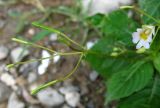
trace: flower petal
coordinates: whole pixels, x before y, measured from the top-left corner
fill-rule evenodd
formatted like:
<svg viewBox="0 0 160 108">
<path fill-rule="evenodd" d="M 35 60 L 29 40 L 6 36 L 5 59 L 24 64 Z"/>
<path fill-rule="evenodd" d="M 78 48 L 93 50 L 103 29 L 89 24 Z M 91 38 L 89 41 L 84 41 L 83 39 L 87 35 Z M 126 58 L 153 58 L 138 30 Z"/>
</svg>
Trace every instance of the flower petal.
<svg viewBox="0 0 160 108">
<path fill-rule="evenodd" d="M 146 41 L 148 42 L 152 42 L 152 34 L 150 34 L 147 39 Z"/>
<path fill-rule="evenodd" d="M 134 39 L 132 39 L 133 43 L 136 43 L 140 40 L 139 33 L 135 32 L 132 34 L 132 38 Z"/>
<path fill-rule="evenodd" d="M 137 32 L 139 33 L 143 31 L 142 30 L 141 28 L 137 28 Z"/>
<path fill-rule="evenodd" d="M 143 44 L 144 48 L 149 49 L 150 48 L 150 44 L 147 42 L 146 42 Z"/>
<path fill-rule="evenodd" d="M 139 41 L 137 45 L 136 44 L 136 49 L 139 49 L 143 46 L 142 42 Z"/>
</svg>

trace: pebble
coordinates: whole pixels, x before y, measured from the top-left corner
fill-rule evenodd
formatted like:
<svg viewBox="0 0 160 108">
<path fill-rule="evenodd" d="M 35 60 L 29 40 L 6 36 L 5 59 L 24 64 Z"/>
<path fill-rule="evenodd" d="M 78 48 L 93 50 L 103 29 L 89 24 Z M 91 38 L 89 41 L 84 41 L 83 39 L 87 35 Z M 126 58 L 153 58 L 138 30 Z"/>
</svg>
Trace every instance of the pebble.
<svg viewBox="0 0 160 108">
<path fill-rule="evenodd" d="M 89 78 L 91 81 L 95 81 L 97 79 L 98 75 L 99 74 L 95 71 L 94 71 L 89 74 Z"/>
<path fill-rule="evenodd" d="M 36 105 L 32 105 L 27 108 L 42 108 L 40 106 Z"/>
<path fill-rule="evenodd" d="M 57 63 L 60 59 L 61 58 L 59 54 L 58 56 L 55 52 L 53 59 L 53 63 Z"/>
<path fill-rule="evenodd" d="M 31 62 L 33 63 L 22 64 L 24 65 L 20 66 L 19 72 L 23 74 L 25 76 L 26 74 L 27 76 L 29 72 L 34 71 L 35 71 L 36 67 L 37 69 L 38 63 L 39 62 Z"/>
<path fill-rule="evenodd" d="M 51 107 L 59 106 L 64 103 L 64 97 L 59 93 L 57 93 L 59 92 L 51 88 L 46 88 L 48 89 L 43 90 L 39 92 L 38 92 L 37 96 L 39 100 L 42 104 L 46 106 Z"/>
<path fill-rule="evenodd" d="M 52 33 L 50 36 L 50 40 L 52 41 L 56 41 L 58 38 L 58 37 L 56 33 Z"/>
<path fill-rule="evenodd" d="M 76 107 L 80 102 L 80 94 L 77 92 L 70 92 L 65 94 L 65 99 L 68 105 L 70 105 L 72 107 Z"/>
<path fill-rule="evenodd" d="M 8 69 L 6 69 L 6 64 L 0 64 L 0 74 L 1 74 Z"/>
<path fill-rule="evenodd" d="M 0 19 L 0 29 L 4 27 L 5 23 L 6 23 L 5 20 Z"/>
<path fill-rule="evenodd" d="M 71 108 L 71 107 L 65 104 L 65 105 L 62 106 L 62 108 Z"/>
<path fill-rule="evenodd" d="M 88 41 L 86 45 L 87 49 L 91 49 L 94 44 L 95 43 L 89 41 L 89 43 Z"/>
<path fill-rule="evenodd" d="M 13 63 L 21 61 L 23 58 L 29 54 L 29 51 L 27 50 L 25 50 L 21 47 L 16 47 L 18 48 L 14 48 L 11 52 L 11 56 L 12 62 L 15 62 Z"/>
<path fill-rule="evenodd" d="M 0 60 L 2 60 L 6 58 L 9 52 L 8 48 L 4 46 L 0 46 Z"/>
<path fill-rule="evenodd" d="M 15 92 L 13 92 L 10 97 L 8 101 L 8 105 L 7 108 L 25 108 L 25 106 L 24 102 L 23 102 L 20 100 L 19 99 Z"/>
<path fill-rule="evenodd" d="M 7 85 L 10 86 L 14 86 L 16 83 L 15 79 L 14 79 L 12 75 L 11 77 L 11 75 L 7 73 L 2 73 L 4 74 L 1 74 L 0 78 L 2 82 L 3 82 Z"/>
<path fill-rule="evenodd" d="M 75 92 L 79 91 L 79 88 L 78 87 L 70 86 L 66 86 L 64 87 L 60 87 L 59 89 L 60 93 L 64 94 L 64 95 L 71 92 Z"/>
<path fill-rule="evenodd" d="M 36 73 L 35 72 L 31 72 L 28 74 L 27 81 L 30 83 L 32 83 L 36 81 L 38 77 Z"/>
<path fill-rule="evenodd" d="M 1 82 L 0 83 L 0 103 L 8 99 L 12 91 L 8 86 Z"/>
<path fill-rule="evenodd" d="M 46 71 L 50 63 L 50 59 L 44 59 L 46 60 L 42 60 L 40 65 L 38 67 L 38 73 L 39 75 L 43 75 Z M 42 53 L 42 58 L 50 57 L 51 55 L 45 50 L 43 50 Z"/>
<path fill-rule="evenodd" d="M 28 34 L 33 36 L 34 34 L 35 36 L 35 30 L 32 28 L 31 27 L 28 31 Z"/>
<path fill-rule="evenodd" d="M 94 103 L 91 101 L 90 100 L 87 104 L 87 108 L 95 108 Z"/>
<path fill-rule="evenodd" d="M 83 7 L 83 12 L 87 12 L 89 16 L 90 16 L 94 15 L 98 13 L 106 14 L 110 12 L 119 8 L 119 6 L 126 5 L 128 5 L 132 3 L 134 1 L 130 0 L 91 0 L 93 1 L 89 0 L 84 0 L 82 1 Z"/>
</svg>

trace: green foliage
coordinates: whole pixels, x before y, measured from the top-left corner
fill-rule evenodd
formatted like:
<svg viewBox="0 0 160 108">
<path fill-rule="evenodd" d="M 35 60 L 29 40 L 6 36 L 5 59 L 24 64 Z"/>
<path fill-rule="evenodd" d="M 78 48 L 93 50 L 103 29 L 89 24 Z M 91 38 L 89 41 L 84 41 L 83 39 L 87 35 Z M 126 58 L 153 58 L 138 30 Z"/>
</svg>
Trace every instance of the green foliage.
<svg viewBox="0 0 160 108">
<path fill-rule="evenodd" d="M 111 37 L 111 35 L 113 39 L 121 42 L 126 45 L 132 45 L 132 41 L 131 36 L 132 32 L 135 31 L 138 24 L 132 20 L 133 19 L 128 18 L 127 14 L 123 11 L 121 10 L 117 10 L 119 11 L 115 11 L 108 15 L 103 15 L 103 16 L 99 14 L 100 15 L 96 15 L 91 18 L 91 22 L 94 23 L 92 24 L 99 27 L 101 32 L 105 35 L 102 36 L 107 37 Z"/>
<path fill-rule="evenodd" d="M 128 17 L 123 11 L 116 11 L 108 15 L 96 15 L 92 17 L 94 18 L 90 18 L 90 21 L 96 26 L 98 26 L 101 31 L 104 35 L 104 37 L 100 40 L 94 46 L 91 50 L 99 54 L 88 54 L 87 59 L 91 64 L 91 66 L 101 74 L 102 74 L 102 76 L 106 78 L 112 74 L 120 70 L 133 60 L 127 61 L 123 58 L 126 58 L 127 60 L 127 55 L 124 56 L 120 58 L 121 57 L 112 57 L 110 56 L 115 48 L 119 49 L 119 53 L 123 52 L 124 48 L 126 44 L 132 44 L 131 35 L 131 30 L 132 32 L 135 28 L 135 22 L 129 18 Z M 113 66 L 117 66 L 116 68 Z M 129 26 L 130 24 L 130 28 Z M 121 48 L 120 46 L 121 44 Z"/>
<path fill-rule="evenodd" d="M 42 31 L 36 34 L 32 39 L 33 42 L 37 42 L 37 41 L 41 40 L 50 34 L 52 32 L 50 32 L 46 30 L 42 30 Z"/>
<path fill-rule="evenodd" d="M 98 72 L 106 79 L 114 73 L 118 72 L 120 70 L 124 67 L 128 65 L 128 64 L 133 61 L 132 60 L 128 61 L 125 60 L 126 56 L 120 57 L 116 58 L 118 57 L 111 57 L 111 55 L 113 51 L 114 48 L 116 48 L 116 44 L 114 40 L 113 39 L 108 37 L 105 37 L 103 38 L 96 43 L 91 50 L 91 53 L 88 53 L 87 57 L 86 58 L 87 61 L 91 64 L 92 68 L 94 68 Z M 115 65 L 116 67 L 116 68 L 114 67 Z M 94 53 L 95 52 L 97 53 Z"/>
<path fill-rule="evenodd" d="M 113 12 L 104 18 L 102 24 L 102 31 L 104 34 L 104 36 L 112 36 L 117 40 L 119 40 L 125 44 L 129 45 L 133 43 L 132 42 L 131 36 L 132 32 L 136 30 L 136 23 L 132 20 L 129 18 L 128 18 L 127 14 L 122 11 L 116 11 L 114 12 Z"/>
<path fill-rule="evenodd" d="M 158 53 L 155 57 L 153 63 L 154 61 L 154 65 L 158 72 L 160 73 L 160 53 Z"/>
<path fill-rule="evenodd" d="M 148 63 L 144 63 L 144 61 L 139 61 L 137 62 L 132 64 L 125 67 L 124 68 L 124 69 L 119 71 L 118 73 L 114 74 L 113 75 L 109 80 L 107 84 L 108 86 L 107 99 L 108 101 L 117 99 L 125 97 L 130 95 L 135 92 L 140 90 L 145 87 L 152 78 L 153 70 L 153 69 L 152 65 Z"/>
<path fill-rule="evenodd" d="M 159 108 L 160 105 L 158 101 L 160 95 L 157 95 L 158 92 L 160 92 L 159 83 L 159 78 L 158 81 L 154 75 L 158 70 L 160 73 L 160 49 L 159 45 L 160 37 L 157 27 L 156 28 L 156 34 L 154 40 L 151 44 L 151 48 L 141 53 L 137 53 L 137 52 L 133 47 L 132 37 L 132 33 L 135 32 L 139 25 L 132 19 L 128 17 L 125 11 L 120 10 L 114 11 L 107 15 L 98 14 L 89 18 L 88 17 L 88 22 L 97 28 L 103 35 L 103 36 L 90 50 L 87 54 L 86 59 L 90 64 L 92 68 L 96 70 L 105 80 L 107 89 L 106 98 L 107 103 L 114 100 L 120 100 L 119 108 Z M 158 23 L 159 25 L 158 20 L 160 12 L 156 12 L 156 9 L 160 10 L 160 3 L 156 0 L 147 1 L 145 0 L 139 0 L 140 5 L 144 10 L 137 9 L 138 12 L 142 12 L 144 16 L 143 15 L 142 20 L 146 24 L 154 24 Z M 154 78 L 157 82 L 152 84 Z M 157 4 L 154 6 L 149 4 L 153 4 L 151 3 Z M 143 13 L 143 12 L 147 10 L 147 13 Z M 150 64 L 152 60 L 153 64 Z M 149 84 L 149 87 L 145 87 Z"/>
<path fill-rule="evenodd" d="M 160 19 L 160 11 L 159 13 L 160 8 L 160 4 L 159 0 L 139 0 L 139 4 L 142 10 L 146 11 L 147 13 L 153 17 L 158 20 Z M 143 17 L 142 18 L 144 23 L 147 24 L 152 24 L 154 22 L 155 23 L 153 20 L 148 17 L 143 15 Z"/>
<path fill-rule="evenodd" d="M 158 27 L 157 29 L 158 31 L 153 42 L 151 46 L 151 50 L 152 50 L 157 53 L 160 49 L 160 32 Z"/>
<path fill-rule="evenodd" d="M 160 79 L 158 78 L 156 78 L 155 81 L 148 85 L 149 86 L 144 89 L 124 99 L 120 101 L 119 106 L 118 104 L 118 108 L 160 108 L 160 104 L 159 99 L 160 101 L 160 93 L 159 95 L 160 87 Z"/>
</svg>

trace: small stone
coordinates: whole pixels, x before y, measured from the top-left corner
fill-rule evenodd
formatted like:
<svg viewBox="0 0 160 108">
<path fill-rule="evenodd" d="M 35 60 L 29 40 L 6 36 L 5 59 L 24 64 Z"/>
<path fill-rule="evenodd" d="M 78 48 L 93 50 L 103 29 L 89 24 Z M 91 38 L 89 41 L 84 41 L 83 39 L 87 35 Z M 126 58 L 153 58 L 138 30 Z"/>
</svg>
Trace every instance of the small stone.
<svg viewBox="0 0 160 108">
<path fill-rule="evenodd" d="M 62 106 L 62 108 L 71 108 L 71 107 L 65 104 L 65 105 Z"/>
<path fill-rule="evenodd" d="M 91 81 L 95 81 L 97 79 L 98 75 L 99 74 L 95 71 L 94 71 L 90 73 L 89 76 L 89 77 Z"/>
<path fill-rule="evenodd" d="M 38 77 L 36 73 L 34 72 L 32 72 L 28 74 L 28 78 L 27 79 L 29 83 L 32 83 L 37 80 L 37 76 Z"/>
<path fill-rule="evenodd" d="M 10 95 L 12 90 L 6 85 L 4 83 L 0 82 L 0 103 L 8 99 Z"/>
<path fill-rule="evenodd" d="M 129 5 L 134 1 L 132 0 L 83 0 L 82 2 L 83 10 L 81 10 L 89 15 L 87 16 L 91 16 L 97 14 L 97 13 L 106 14 L 110 13 L 111 11 L 119 9 L 119 6 L 128 5 Z"/>
<path fill-rule="evenodd" d="M 86 43 L 86 45 L 87 49 L 91 49 L 94 44 L 95 43 L 90 41 Z"/>
<path fill-rule="evenodd" d="M 50 59 L 45 59 L 44 61 L 43 59 L 41 63 L 38 67 L 38 73 L 39 75 L 43 75 L 46 71 L 46 70 L 48 67 L 50 63 Z M 43 50 L 42 53 L 42 58 L 50 57 L 51 55 L 45 50 Z"/>
<path fill-rule="evenodd" d="M 8 48 L 4 46 L 0 46 L 0 60 L 2 60 L 6 58 L 9 52 Z"/>
<path fill-rule="evenodd" d="M 68 105 L 70 105 L 72 107 L 76 107 L 80 102 L 80 94 L 77 92 L 70 92 L 65 95 L 65 99 Z"/>
<path fill-rule="evenodd" d="M 25 76 L 26 74 L 27 76 L 29 72 L 34 71 L 35 71 L 36 67 L 37 69 L 38 63 L 39 62 L 31 62 L 33 63 L 22 64 L 24 65 L 20 66 L 19 72 L 23 74 Z"/>
<path fill-rule="evenodd" d="M 4 27 L 5 23 L 6 23 L 5 20 L 0 19 L 0 29 Z"/>
<path fill-rule="evenodd" d="M 79 88 L 72 86 L 64 86 L 66 87 L 62 87 L 59 89 L 60 93 L 64 94 L 64 95 L 71 92 L 75 92 L 79 91 Z"/>
<path fill-rule="evenodd" d="M 4 64 L 0 64 L 0 73 L 1 75 L 4 71 L 8 70 L 6 68 L 6 65 Z"/>
<path fill-rule="evenodd" d="M 35 34 L 35 30 L 32 28 L 31 27 L 28 31 L 29 36 L 30 35 L 34 35 Z"/>
<path fill-rule="evenodd" d="M 15 95 L 17 94 L 13 92 L 10 97 L 8 101 L 8 107 L 6 108 L 25 108 L 25 104 L 21 101 L 19 99 L 17 95 Z"/>
<path fill-rule="evenodd" d="M 7 108 L 7 104 L 8 103 L 4 102 L 0 104 L 0 108 Z"/>
<path fill-rule="evenodd" d="M 64 97 L 59 93 L 55 90 L 51 88 L 46 88 L 48 89 L 43 90 L 39 92 L 38 92 L 37 96 L 39 100 L 42 104 L 46 106 L 51 107 L 59 106 L 64 103 Z"/>
<path fill-rule="evenodd" d="M 14 48 L 11 52 L 11 56 L 12 62 L 15 62 L 13 63 L 21 61 L 23 58 L 29 54 L 29 51 L 25 49 L 25 50 L 21 47 L 16 47 L 18 48 Z"/>
<path fill-rule="evenodd" d="M 87 104 L 87 108 L 95 108 L 94 103 L 91 101 L 90 100 Z"/>
<path fill-rule="evenodd" d="M 56 33 L 52 33 L 50 36 L 50 40 L 52 41 L 56 41 L 58 38 L 58 37 Z"/>
<path fill-rule="evenodd" d="M 29 108 L 42 108 L 40 106 L 36 105 L 33 105 L 29 106 Z"/>
<path fill-rule="evenodd" d="M 1 81 L 5 83 L 6 85 L 10 86 L 14 86 L 16 83 L 15 79 L 14 79 L 12 75 L 11 77 L 11 75 L 7 73 L 3 73 L 0 77 Z"/>
<path fill-rule="evenodd" d="M 55 53 L 53 58 L 53 62 L 56 63 L 60 60 L 60 55 L 58 55 Z"/>
<path fill-rule="evenodd" d="M 97 43 L 98 39 L 94 39 L 96 40 L 88 41 L 86 44 L 87 49 L 90 49 Z"/>
</svg>

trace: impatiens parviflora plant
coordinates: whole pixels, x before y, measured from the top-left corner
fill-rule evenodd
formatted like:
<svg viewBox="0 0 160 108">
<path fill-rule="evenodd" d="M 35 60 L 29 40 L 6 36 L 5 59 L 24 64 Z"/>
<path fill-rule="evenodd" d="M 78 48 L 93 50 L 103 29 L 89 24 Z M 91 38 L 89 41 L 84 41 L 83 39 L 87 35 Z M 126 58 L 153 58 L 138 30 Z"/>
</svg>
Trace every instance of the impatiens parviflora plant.
<svg viewBox="0 0 160 108">
<path fill-rule="evenodd" d="M 59 31 L 54 29 L 37 23 L 33 23 L 34 26 L 56 33 L 65 40 L 65 44 L 69 46 L 70 48 L 73 43 L 78 48 L 72 52 L 64 53 L 55 51 L 39 45 L 26 41 L 14 38 L 12 40 L 20 43 L 43 49 L 55 54 L 64 56 L 73 55 L 80 55 L 78 62 L 74 69 L 65 76 L 56 80 L 55 80 L 43 85 L 32 91 L 32 94 L 36 94 L 39 91 L 47 87 L 59 82 L 64 81 L 67 79 L 75 72 L 83 58 L 90 63 L 91 67 L 97 71 L 103 77 L 107 87 L 106 98 L 106 103 L 109 104 L 114 100 L 117 100 L 119 103 L 117 107 L 120 108 L 151 108 L 150 106 L 154 106 L 153 108 L 160 108 L 160 102 L 155 101 L 158 99 L 160 100 L 160 80 L 159 76 L 160 72 L 160 35 L 159 31 L 160 25 L 160 21 L 141 9 L 133 6 L 123 6 L 120 10 L 114 11 L 108 15 L 102 15 L 98 14 L 87 19 L 86 18 L 86 23 L 91 24 L 99 30 L 103 35 L 103 36 L 91 49 L 87 49 Z M 128 17 L 126 13 L 123 9 L 128 9 L 126 8 L 132 9 L 141 14 L 142 16 L 141 20 L 143 21 L 143 16 L 148 17 L 149 21 L 152 20 L 152 23 L 145 22 L 146 17 L 144 23 L 140 28 L 138 23 L 132 19 Z M 24 62 L 20 62 L 13 64 L 8 65 L 8 67 L 12 67 L 16 65 L 53 58 L 54 57 L 45 57 L 47 58 L 42 58 L 35 60 L 31 60 Z"/>
<path fill-rule="evenodd" d="M 140 22 L 135 21 L 135 20 L 128 17 L 124 10 L 118 10 L 113 12 L 108 15 L 104 15 L 98 14 L 90 18 L 90 23 L 98 27 L 98 29 L 105 35 L 92 47 L 91 51 L 96 51 L 100 55 L 88 54 L 86 58 L 91 65 L 91 67 L 95 69 L 104 79 L 106 83 L 107 89 L 106 96 L 106 103 L 110 104 L 114 100 L 118 101 L 117 108 L 160 108 L 160 103 L 156 101 L 160 99 L 160 85 L 160 54 L 160 33 L 159 29 L 160 23 L 159 19 L 153 18 L 157 8 L 160 9 L 160 7 L 156 7 L 150 8 L 156 10 L 151 12 L 152 15 L 146 12 L 141 9 L 134 6 L 124 6 L 120 9 L 132 9 L 139 13 Z M 145 5 L 145 10 L 148 10 L 147 5 Z M 108 53 L 112 56 L 107 56 Z M 157 0 L 152 0 L 152 2 L 155 1 Z M 159 15 L 160 17 L 160 12 Z"/>
</svg>

